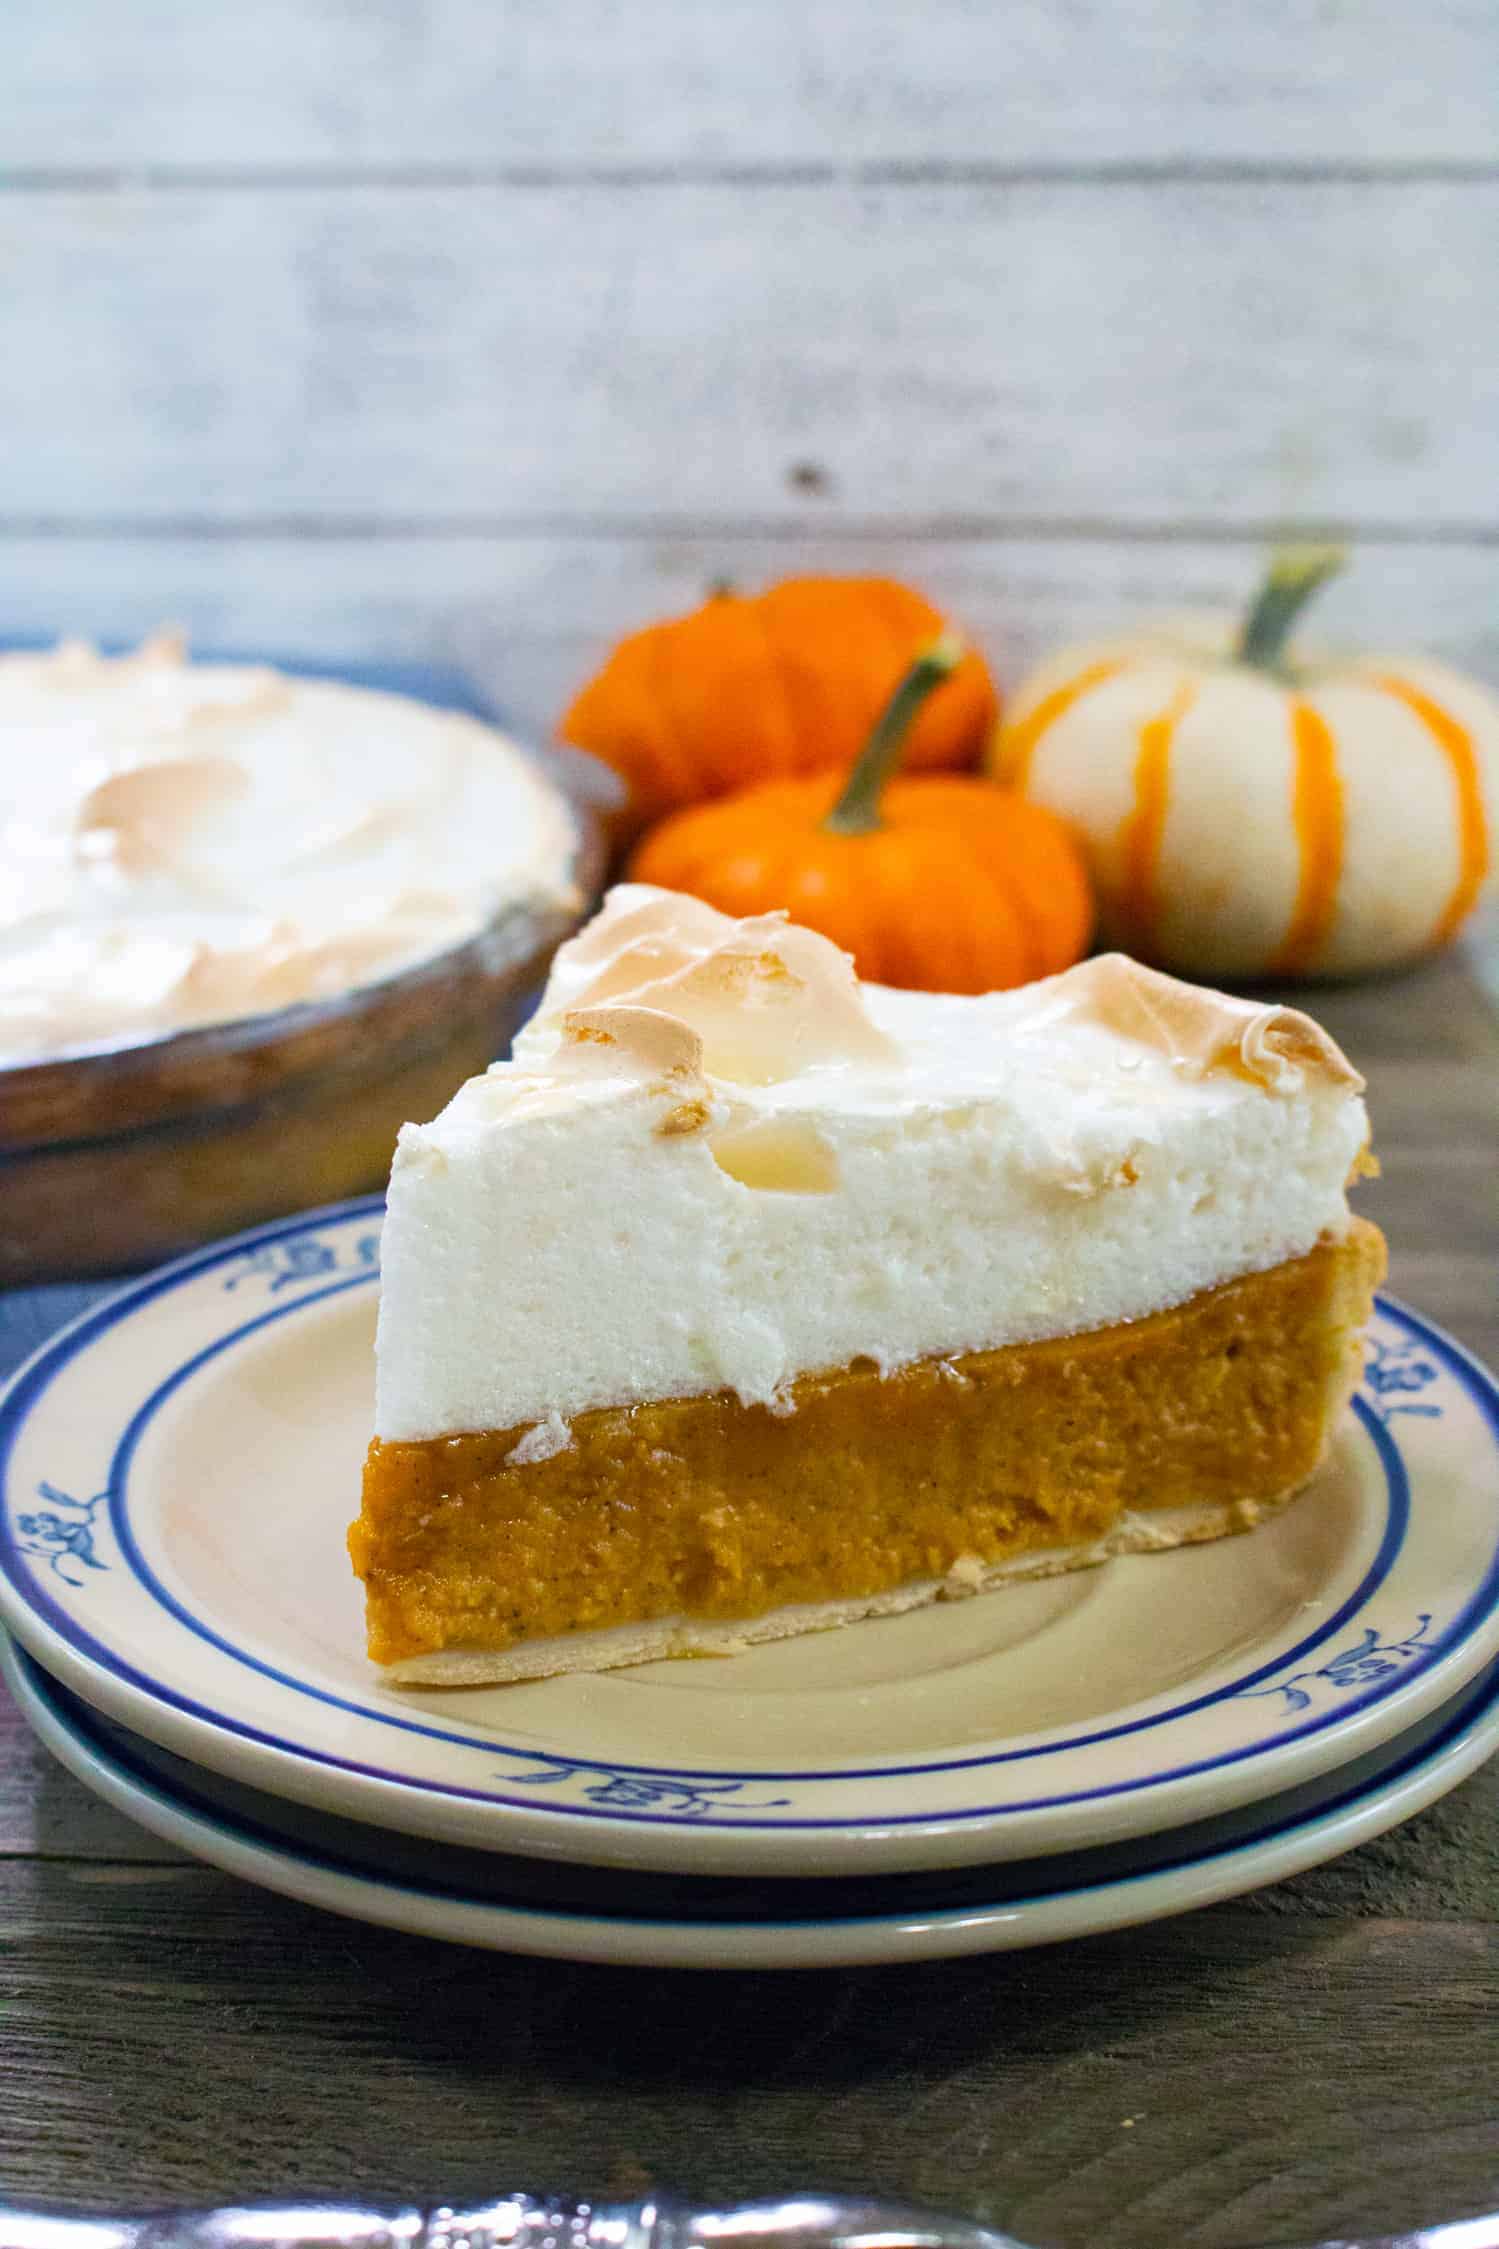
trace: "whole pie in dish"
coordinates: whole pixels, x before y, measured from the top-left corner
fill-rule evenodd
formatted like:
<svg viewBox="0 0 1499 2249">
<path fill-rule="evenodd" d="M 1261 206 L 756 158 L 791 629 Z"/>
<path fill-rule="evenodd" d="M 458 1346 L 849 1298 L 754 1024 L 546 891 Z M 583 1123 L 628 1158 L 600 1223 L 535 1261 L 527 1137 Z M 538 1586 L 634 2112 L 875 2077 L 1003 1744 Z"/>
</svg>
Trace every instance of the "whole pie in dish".
<svg viewBox="0 0 1499 2249">
<path fill-rule="evenodd" d="M 400 1122 L 435 1108 L 502 1047 L 511 1015 L 587 907 L 594 847 L 587 821 L 513 743 L 475 718 L 398 695 L 246 665 L 189 662 L 177 641 L 163 637 L 120 659 L 79 644 L 0 657 L 0 1283 L 147 1261 L 262 1218 L 373 1186 L 385 1176 Z"/>
<path fill-rule="evenodd" d="M 432 1124 L 403 1130 L 394 1163 L 384 1244 L 376 1425 L 350 1550 L 366 1589 L 370 1656 L 396 1681 L 474 1684 L 733 1649 L 1105 1560 L 1247 1530 L 1293 1498 L 1319 1465 L 1353 1384 L 1384 1243 L 1345 1200 L 1368 1143 L 1360 1078 L 1306 1014 L 1221 996 L 1107 955 L 1019 991 L 968 999 L 863 987 L 836 946 L 775 916 L 736 922 L 693 900 L 625 886 L 557 957 L 541 1011 L 507 1062 L 470 1081 Z"/>
</svg>

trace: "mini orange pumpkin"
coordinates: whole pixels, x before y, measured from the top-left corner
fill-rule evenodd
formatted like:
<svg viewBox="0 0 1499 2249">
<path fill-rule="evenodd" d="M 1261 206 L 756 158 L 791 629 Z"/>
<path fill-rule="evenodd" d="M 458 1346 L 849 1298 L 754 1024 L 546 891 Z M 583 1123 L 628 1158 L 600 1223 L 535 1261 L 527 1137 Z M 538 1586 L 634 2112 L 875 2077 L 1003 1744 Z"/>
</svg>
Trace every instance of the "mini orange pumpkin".
<svg viewBox="0 0 1499 2249">
<path fill-rule="evenodd" d="M 1017 985 L 1067 967 L 1087 950 L 1094 916 L 1083 860 L 1063 823 L 1049 811 L 974 775 L 931 775 L 889 780 L 920 706 L 962 660 L 962 645 L 949 635 L 919 656 L 895 691 L 848 780 L 828 774 L 772 783 L 671 815 L 644 838 L 629 864 L 631 878 L 694 894 L 735 917 L 781 908 L 850 951 L 862 978 L 908 988 L 973 993 Z"/>
<path fill-rule="evenodd" d="M 752 598 L 722 589 L 691 615 L 653 625 L 622 640 L 599 673 L 579 692 L 560 722 L 560 737 L 613 767 L 629 790 L 628 821 L 639 826 L 672 809 L 771 780 L 851 766 L 880 711 L 917 651 L 942 631 L 942 617 L 922 596 L 890 579 L 811 577 L 787 579 Z M 996 721 L 998 697 L 982 659 L 970 652 L 913 725 L 907 763 L 916 769 L 974 764 Z"/>
</svg>

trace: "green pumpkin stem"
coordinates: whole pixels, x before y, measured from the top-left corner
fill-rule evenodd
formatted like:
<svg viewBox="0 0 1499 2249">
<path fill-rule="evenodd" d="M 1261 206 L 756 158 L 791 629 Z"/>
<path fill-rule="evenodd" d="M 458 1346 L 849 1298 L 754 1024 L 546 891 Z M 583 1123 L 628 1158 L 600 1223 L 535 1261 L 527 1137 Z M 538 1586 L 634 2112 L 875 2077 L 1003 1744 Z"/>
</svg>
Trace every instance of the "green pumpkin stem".
<svg viewBox="0 0 1499 2249">
<path fill-rule="evenodd" d="M 931 692 L 955 670 L 966 653 L 965 644 L 955 633 L 942 635 L 915 658 L 878 719 L 838 801 L 822 823 L 826 831 L 847 836 L 869 833 L 880 826 L 880 800 L 885 785 L 901 758 L 912 723 Z"/>
<path fill-rule="evenodd" d="M 1266 577 L 1249 612 L 1237 651 L 1239 662 L 1274 672 L 1282 667 L 1287 640 L 1301 613 L 1319 589 L 1344 567 L 1347 557 L 1344 548 L 1332 546 L 1285 550 L 1273 556 Z"/>
</svg>

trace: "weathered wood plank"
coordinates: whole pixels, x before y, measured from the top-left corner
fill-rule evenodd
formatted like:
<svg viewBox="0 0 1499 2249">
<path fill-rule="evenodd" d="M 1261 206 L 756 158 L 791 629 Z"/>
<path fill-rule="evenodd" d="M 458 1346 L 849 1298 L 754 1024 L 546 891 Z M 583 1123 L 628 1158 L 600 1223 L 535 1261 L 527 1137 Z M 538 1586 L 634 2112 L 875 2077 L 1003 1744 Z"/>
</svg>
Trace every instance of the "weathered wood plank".
<svg viewBox="0 0 1499 2249">
<path fill-rule="evenodd" d="M 19 636 L 81 631 L 127 641 L 176 619 L 201 647 L 283 652 L 330 664 L 362 658 L 450 663 L 465 667 L 512 724 L 538 739 L 548 735 L 569 696 L 622 631 L 695 605 L 718 577 L 751 589 L 793 570 L 888 571 L 924 588 L 963 623 L 1013 687 L 1029 664 L 1065 639 L 1115 629 L 1130 616 L 1183 605 L 1243 606 L 1263 560 L 1254 540 L 1139 542 L 1126 539 L 934 538 L 894 525 L 867 539 L 841 534 L 810 513 L 778 538 L 727 525 L 636 537 L 571 534 L 287 537 L 278 535 L 0 538 L 0 626 Z M 1363 543 L 1348 577 L 1327 592 L 1317 626 L 1331 638 L 1397 649 L 1420 645 L 1499 682 L 1499 605 L 1494 601 L 1495 553 L 1487 545 Z"/>
<path fill-rule="evenodd" d="M 1424 1251 L 1403 1246 L 1397 1237 L 1391 1253 L 1390 1288 L 1413 1307 L 1453 1334 L 1492 1369 L 1499 1361 L 1499 1313 L 1495 1313 L 1499 1284 L 1493 1252 L 1476 1255 Z"/>
<path fill-rule="evenodd" d="M 0 143 L 13 165 L 319 166 L 848 164 L 884 160 L 1002 164 L 1201 160 L 1459 161 L 1499 157 L 1499 47 L 1493 14 L 1470 0 L 1438 0 L 1414 23 L 1406 0 L 1278 0 L 1226 17 L 1207 0 L 1158 0 L 1123 17 L 1104 0 L 1019 0 L 999 11 L 978 0 L 936 0 L 918 11 L 889 0 L 829 0 L 797 8 L 737 0 L 685 11 L 672 0 L 576 0 L 552 8 L 482 0 L 411 0 L 355 9 L 338 0 L 260 0 L 253 12 L 139 0 L 127 11 L 90 0 L 20 0 L 9 16 L 8 67 L 0 88 Z"/>
<path fill-rule="evenodd" d="M 1499 1014 L 1458 952 L 1399 977 L 1318 989 L 1309 996 L 1313 1010 L 1345 1047 L 1369 1081 L 1367 1097 L 1382 1177 L 1359 1188 L 1357 1205 L 1383 1227 L 1391 1246 L 1390 1287 L 1490 1363 L 1499 1363 L 1499 1198 L 1493 1186 L 1499 1167 Z"/>
<path fill-rule="evenodd" d="M 1499 179 L 1416 184 L 1150 183 L 887 186 L 666 184 L 623 194 L 615 186 L 76 192 L 0 199 L 0 237 L 11 329 L 27 346 L 0 356 L 5 517 L 55 521 L 315 518 L 676 523 L 730 518 L 805 519 L 811 476 L 824 522 L 1259 526 L 1291 517 L 1454 533 L 1492 529 L 1499 431 L 1474 372 L 1495 357 L 1492 260 L 1499 233 Z"/>
<path fill-rule="evenodd" d="M 0 2172 L 12 2197 L 66 2194 L 77 2203 L 248 2196 L 289 2189 L 445 2200 L 515 2187 L 682 2185 L 713 2197 L 782 2191 L 794 2180 L 913 2194 L 989 2216 L 1034 2241 L 1230 2246 L 1408 2224 L 1499 2202 L 1499 2132 L 1491 2101 L 1499 2010 L 1499 1933 L 1491 1922 L 1288 1921 L 1237 1909 L 1028 1956 L 822 1978 L 642 1976 L 467 1954 L 330 1920 L 205 1873 L 2 1866 Z"/>
<path fill-rule="evenodd" d="M 35 1856 L 117 1862 L 178 1863 L 182 1855 L 92 1796 L 35 1740 L 4 1685 L 0 1682 L 0 1859 Z"/>
</svg>

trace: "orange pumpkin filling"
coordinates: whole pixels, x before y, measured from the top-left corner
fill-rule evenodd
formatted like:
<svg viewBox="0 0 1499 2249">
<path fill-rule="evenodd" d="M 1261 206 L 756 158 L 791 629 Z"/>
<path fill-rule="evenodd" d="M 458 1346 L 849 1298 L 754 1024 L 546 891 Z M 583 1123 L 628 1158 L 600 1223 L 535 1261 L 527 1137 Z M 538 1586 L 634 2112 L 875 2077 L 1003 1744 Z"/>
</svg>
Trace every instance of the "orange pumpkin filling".
<svg viewBox="0 0 1499 2249">
<path fill-rule="evenodd" d="M 885 1378 L 868 1360 L 796 1381 L 789 1414 L 740 1405 L 728 1392 L 583 1413 L 574 1419 L 568 1449 L 520 1466 L 510 1461 L 524 1428 L 371 1445 L 349 1551 L 366 1588 L 370 1655 L 383 1664 L 458 1648 L 504 1651 L 527 1641 L 669 1617 L 751 1620 L 791 1604 L 860 1601 L 967 1567 L 1095 1541 L 1130 1511 L 1217 1504 L 1225 1514 L 1187 1537 L 1248 1525 L 1255 1507 L 1286 1498 L 1314 1473 L 1358 1369 L 1359 1332 L 1384 1265 L 1382 1236 L 1360 1220 L 1343 1239 L 1143 1320 L 1070 1337 L 915 1363 Z"/>
</svg>

